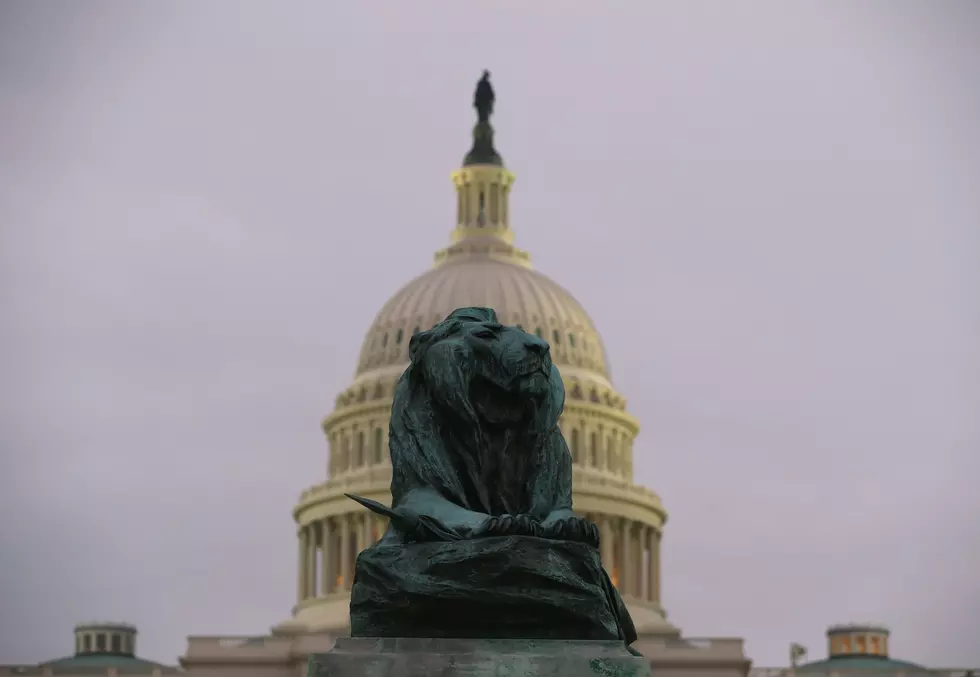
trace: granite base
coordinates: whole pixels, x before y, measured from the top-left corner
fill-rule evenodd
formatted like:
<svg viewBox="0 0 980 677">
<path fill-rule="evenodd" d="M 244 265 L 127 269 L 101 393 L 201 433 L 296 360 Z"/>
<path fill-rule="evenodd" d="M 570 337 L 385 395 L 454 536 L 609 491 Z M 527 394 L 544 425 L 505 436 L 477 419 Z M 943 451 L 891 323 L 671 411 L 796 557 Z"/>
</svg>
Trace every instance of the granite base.
<svg viewBox="0 0 980 677">
<path fill-rule="evenodd" d="M 338 638 L 335 647 L 327 653 L 310 655 L 307 677 L 634 677 L 650 677 L 651 670 L 645 658 L 633 655 L 621 641 L 587 640 L 452 639 L 401 638 Z"/>
</svg>

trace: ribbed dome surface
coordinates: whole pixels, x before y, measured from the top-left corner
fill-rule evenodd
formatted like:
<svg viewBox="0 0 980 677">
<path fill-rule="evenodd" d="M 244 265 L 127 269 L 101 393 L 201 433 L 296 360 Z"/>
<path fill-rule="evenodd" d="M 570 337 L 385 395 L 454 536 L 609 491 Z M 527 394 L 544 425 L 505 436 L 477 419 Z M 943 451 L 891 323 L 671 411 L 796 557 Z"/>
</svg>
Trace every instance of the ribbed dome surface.
<svg viewBox="0 0 980 677">
<path fill-rule="evenodd" d="M 559 366 L 573 366 L 608 376 L 606 359 L 600 337 L 585 311 L 567 291 L 545 276 L 529 268 L 487 256 L 449 261 L 412 280 L 393 296 L 382 308 L 364 339 L 356 374 L 406 362 L 409 340 L 413 333 L 434 326 L 458 307 L 479 306 L 494 308 L 503 324 L 519 326 L 530 333 L 536 333 L 550 343 L 554 362 Z"/>
</svg>

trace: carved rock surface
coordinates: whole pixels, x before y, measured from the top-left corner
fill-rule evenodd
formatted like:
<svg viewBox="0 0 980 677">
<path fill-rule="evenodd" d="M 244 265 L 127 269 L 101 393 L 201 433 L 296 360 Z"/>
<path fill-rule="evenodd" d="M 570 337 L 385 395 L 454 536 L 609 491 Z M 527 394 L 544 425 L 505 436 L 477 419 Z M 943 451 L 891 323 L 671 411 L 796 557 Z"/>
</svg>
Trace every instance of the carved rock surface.
<svg viewBox="0 0 980 677">
<path fill-rule="evenodd" d="M 622 643 L 616 641 L 561 640 L 427 639 L 402 638 L 339 638 L 334 649 L 327 653 L 310 655 L 307 677 L 497 677 L 501 675 L 516 677 L 651 677 L 650 667 L 643 658 L 631 655 Z"/>
<path fill-rule="evenodd" d="M 522 536 L 508 536 L 449 542 L 435 542 L 385 546 L 379 544 L 362 552 L 357 560 L 351 602 L 351 636 L 358 637 L 509 638 L 612 640 L 623 642 L 621 630 L 635 638 L 630 618 L 603 569 L 597 550 L 587 544 Z M 625 620 L 631 627 L 621 629 L 619 623 Z"/>
</svg>

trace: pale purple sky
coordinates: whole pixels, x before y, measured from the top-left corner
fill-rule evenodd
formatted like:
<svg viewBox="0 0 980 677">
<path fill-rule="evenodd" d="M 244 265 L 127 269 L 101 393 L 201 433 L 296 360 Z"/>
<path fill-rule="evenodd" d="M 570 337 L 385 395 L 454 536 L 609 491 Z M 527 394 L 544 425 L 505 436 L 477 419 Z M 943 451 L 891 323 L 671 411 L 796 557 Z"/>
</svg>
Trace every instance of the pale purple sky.
<svg viewBox="0 0 980 677">
<path fill-rule="evenodd" d="M 637 481 L 660 492 L 671 515 L 664 541 L 664 597 L 671 619 L 689 635 L 743 636 L 756 665 L 784 665 L 793 640 L 824 656 L 827 624 L 872 619 L 892 626 L 894 656 L 935 666 L 980 664 L 980 150 L 980 4 L 967 1 L 467 2 L 444 0 L 150 2 L 5 0 L 0 8 L 0 439 L 0 662 L 47 660 L 72 652 L 72 624 L 95 618 L 137 623 L 142 656 L 174 663 L 189 634 L 261 633 L 288 616 L 295 594 L 296 549 L 290 513 L 300 491 L 325 477 L 326 447 L 318 423 L 351 378 L 362 337 L 384 300 L 426 267 L 454 224 L 450 174 L 468 148 L 472 88 L 483 67 L 494 72 L 498 147 L 517 176 L 511 212 L 519 246 L 581 301 L 603 334 L 615 381 L 643 428 L 634 450 Z"/>
</svg>

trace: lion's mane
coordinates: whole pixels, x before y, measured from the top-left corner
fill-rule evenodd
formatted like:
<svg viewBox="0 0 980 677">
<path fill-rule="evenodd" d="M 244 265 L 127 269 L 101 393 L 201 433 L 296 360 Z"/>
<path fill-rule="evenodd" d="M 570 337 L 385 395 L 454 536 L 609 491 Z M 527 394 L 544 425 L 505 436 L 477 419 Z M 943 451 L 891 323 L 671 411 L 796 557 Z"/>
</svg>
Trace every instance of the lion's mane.
<svg viewBox="0 0 980 677">
<path fill-rule="evenodd" d="M 569 452 L 557 424 L 564 404 L 564 389 L 558 370 L 552 366 L 548 382 L 548 396 L 522 424 L 502 430 L 488 424 L 469 396 L 476 369 L 467 348 L 463 323 L 470 321 L 498 322 L 493 310 L 481 308 L 458 309 L 433 329 L 413 335 L 409 348 L 410 364 L 396 386 L 390 422 L 390 449 L 392 468 L 392 507 L 397 509 L 401 498 L 414 488 L 430 487 L 456 506 L 487 514 L 529 514 L 543 520 L 552 510 L 571 507 L 571 468 Z M 500 486 L 502 477 L 510 477 L 509 486 Z M 501 458 L 501 448 L 506 449 L 507 458 Z M 439 352 L 426 360 L 431 350 Z"/>
</svg>

